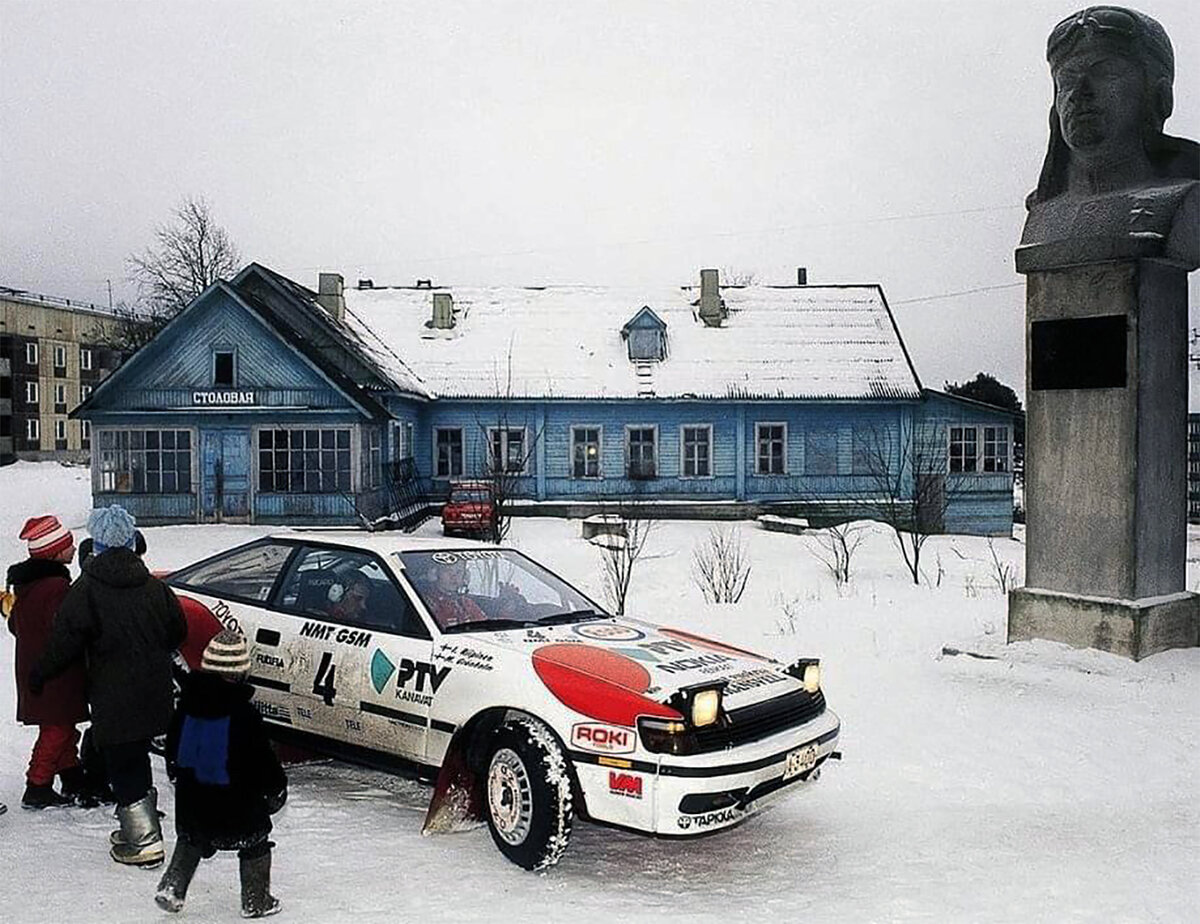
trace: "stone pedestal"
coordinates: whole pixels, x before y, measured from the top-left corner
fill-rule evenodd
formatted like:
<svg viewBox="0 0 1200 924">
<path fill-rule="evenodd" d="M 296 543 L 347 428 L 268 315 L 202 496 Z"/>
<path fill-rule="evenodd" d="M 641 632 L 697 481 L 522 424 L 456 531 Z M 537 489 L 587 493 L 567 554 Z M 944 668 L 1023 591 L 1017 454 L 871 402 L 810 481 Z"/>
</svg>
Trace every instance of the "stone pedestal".
<svg viewBox="0 0 1200 924">
<path fill-rule="evenodd" d="M 1018 266 L 1027 276 L 1026 587 L 1010 595 L 1008 641 L 1042 637 L 1080 647 L 1095 647 L 1138 659 L 1170 647 L 1196 644 L 1200 633 L 1200 596 L 1186 592 L 1187 269 L 1156 259 L 1116 259 L 1062 266 L 1027 258 L 1023 267 L 1019 250 Z"/>
</svg>

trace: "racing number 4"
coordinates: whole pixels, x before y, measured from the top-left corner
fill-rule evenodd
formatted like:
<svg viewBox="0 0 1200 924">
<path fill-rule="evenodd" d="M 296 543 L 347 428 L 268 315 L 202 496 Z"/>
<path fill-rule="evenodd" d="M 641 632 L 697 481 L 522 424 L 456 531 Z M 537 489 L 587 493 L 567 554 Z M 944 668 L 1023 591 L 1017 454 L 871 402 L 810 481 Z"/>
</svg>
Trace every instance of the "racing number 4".
<svg viewBox="0 0 1200 924">
<path fill-rule="evenodd" d="M 327 651 L 322 654 L 312 688 L 314 695 L 321 696 L 325 705 L 332 706 L 336 695 L 335 678 L 335 666 L 332 662 L 332 653 Z"/>
</svg>

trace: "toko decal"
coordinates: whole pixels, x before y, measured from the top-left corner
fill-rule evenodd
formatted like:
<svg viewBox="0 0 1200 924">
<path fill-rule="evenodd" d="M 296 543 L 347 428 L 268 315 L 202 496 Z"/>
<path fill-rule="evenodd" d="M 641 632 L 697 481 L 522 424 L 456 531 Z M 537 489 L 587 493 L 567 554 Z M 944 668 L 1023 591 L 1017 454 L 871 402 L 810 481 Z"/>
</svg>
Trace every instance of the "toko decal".
<svg viewBox="0 0 1200 924">
<path fill-rule="evenodd" d="M 371 682 L 377 694 L 382 694 L 389 680 L 396 669 L 395 665 L 382 650 L 377 649 L 373 655 L 370 667 Z"/>
<path fill-rule="evenodd" d="M 617 623 L 586 623 L 573 626 L 573 631 L 580 636 L 594 640 L 620 642 L 636 641 L 645 637 L 645 633 L 630 626 Z"/>
</svg>

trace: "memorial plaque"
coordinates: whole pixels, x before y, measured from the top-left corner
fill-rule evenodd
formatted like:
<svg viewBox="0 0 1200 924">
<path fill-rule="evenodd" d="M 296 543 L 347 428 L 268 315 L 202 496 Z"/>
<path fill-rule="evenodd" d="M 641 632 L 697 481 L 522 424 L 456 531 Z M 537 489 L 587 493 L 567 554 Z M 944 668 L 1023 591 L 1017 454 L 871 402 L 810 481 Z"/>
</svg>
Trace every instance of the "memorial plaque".
<svg viewBox="0 0 1200 924">
<path fill-rule="evenodd" d="M 1107 316 L 1033 322 L 1031 332 L 1031 389 L 1035 391 L 1045 390 L 1123 388 L 1127 385 L 1127 319 L 1125 315 Z"/>
</svg>

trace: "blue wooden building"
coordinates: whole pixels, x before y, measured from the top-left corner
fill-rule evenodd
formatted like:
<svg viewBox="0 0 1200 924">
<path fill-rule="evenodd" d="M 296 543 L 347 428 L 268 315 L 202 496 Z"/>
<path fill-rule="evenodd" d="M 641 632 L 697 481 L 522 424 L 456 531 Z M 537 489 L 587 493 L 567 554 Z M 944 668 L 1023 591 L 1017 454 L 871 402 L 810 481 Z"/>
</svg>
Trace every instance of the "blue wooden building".
<svg viewBox="0 0 1200 924">
<path fill-rule="evenodd" d="M 738 515 L 768 509 L 830 517 L 867 515 L 882 492 L 942 491 L 938 525 L 949 531 L 1007 535 L 1012 523 L 1012 418 L 1004 411 L 923 389 L 879 286 L 720 286 L 715 271 L 703 271 L 699 286 L 632 289 L 587 287 L 475 288 L 343 286 L 341 276 L 324 273 L 315 293 L 255 263 L 234 279 L 211 287 L 95 392 L 76 414 L 92 422 L 95 503 L 122 502 L 144 523 L 227 521 L 298 523 L 356 522 L 394 511 L 398 504 L 440 496 L 454 478 L 479 477 L 500 467 L 525 512 L 582 512 L 617 499 L 694 513 Z"/>
</svg>

